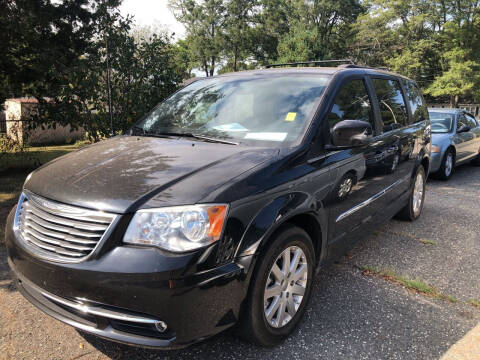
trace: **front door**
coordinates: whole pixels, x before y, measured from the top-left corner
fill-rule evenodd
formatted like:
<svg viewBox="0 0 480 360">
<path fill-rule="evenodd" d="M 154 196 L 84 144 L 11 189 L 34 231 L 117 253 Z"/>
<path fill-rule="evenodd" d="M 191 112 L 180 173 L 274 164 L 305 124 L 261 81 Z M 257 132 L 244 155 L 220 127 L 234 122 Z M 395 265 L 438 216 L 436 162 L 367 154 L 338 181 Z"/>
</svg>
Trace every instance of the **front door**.
<svg viewBox="0 0 480 360">
<path fill-rule="evenodd" d="M 469 160 L 473 155 L 473 149 L 475 138 L 475 134 L 472 132 L 472 128 L 467 131 L 459 132 L 462 128 L 468 126 L 470 129 L 469 123 L 464 113 L 460 113 L 458 116 L 456 133 L 454 140 L 456 147 L 456 162 L 459 163 Z"/>
<path fill-rule="evenodd" d="M 472 158 L 477 157 L 480 151 L 480 127 L 476 119 L 471 115 L 465 112 L 465 116 L 467 124 L 470 129 L 469 132 L 472 136 L 473 137 L 469 144 L 468 149 L 470 156 L 469 158 Z"/>
</svg>

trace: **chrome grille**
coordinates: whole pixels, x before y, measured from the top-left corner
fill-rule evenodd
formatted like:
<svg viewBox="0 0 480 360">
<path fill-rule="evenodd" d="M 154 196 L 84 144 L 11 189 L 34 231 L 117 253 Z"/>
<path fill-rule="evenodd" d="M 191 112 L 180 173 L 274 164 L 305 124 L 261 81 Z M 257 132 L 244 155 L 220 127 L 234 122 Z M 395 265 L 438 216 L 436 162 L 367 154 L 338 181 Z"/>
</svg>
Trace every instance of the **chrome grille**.
<svg viewBox="0 0 480 360">
<path fill-rule="evenodd" d="M 36 255 L 50 259 L 71 262 L 77 262 L 85 259 L 95 250 L 116 218 L 115 214 L 89 210 L 59 203 L 28 193 L 23 193 L 18 204 L 14 226 L 20 240 L 26 248 Z"/>
</svg>

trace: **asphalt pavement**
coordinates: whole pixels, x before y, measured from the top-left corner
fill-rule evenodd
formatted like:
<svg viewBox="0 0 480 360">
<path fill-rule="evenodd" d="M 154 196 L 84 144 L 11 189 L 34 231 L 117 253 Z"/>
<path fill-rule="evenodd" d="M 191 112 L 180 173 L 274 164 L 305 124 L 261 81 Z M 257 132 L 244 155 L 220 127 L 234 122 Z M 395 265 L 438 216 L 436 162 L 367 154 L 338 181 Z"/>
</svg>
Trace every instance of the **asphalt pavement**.
<svg viewBox="0 0 480 360">
<path fill-rule="evenodd" d="M 44 314 L 28 303 L 14 288 L 8 270 L 5 251 L 0 247 L 0 359 L 231 359 L 437 359 L 480 322 L 480 308 L 471 305 L 472 300 L 480 300 L 480 167 L 461 166 L 448 183 L 429 179 L 424 214 L 414 223 L 392 220 L 364 239 L 346 255 L 322 271 L 316 279 L 312 296 L 303 322 L 285 343 L 273 348 L 262 348 L 240 341 L 232 330 L 186 349 L 174 351 L 146 350 L 117 344 L 80 333 Z M 371 276 L 362 271 L 366 266 L 387 269 L 397 275 L 428 284 L 449 299 L 432 297 L 404 287 L 396 282 L 380 276 Z"/>
</svg>

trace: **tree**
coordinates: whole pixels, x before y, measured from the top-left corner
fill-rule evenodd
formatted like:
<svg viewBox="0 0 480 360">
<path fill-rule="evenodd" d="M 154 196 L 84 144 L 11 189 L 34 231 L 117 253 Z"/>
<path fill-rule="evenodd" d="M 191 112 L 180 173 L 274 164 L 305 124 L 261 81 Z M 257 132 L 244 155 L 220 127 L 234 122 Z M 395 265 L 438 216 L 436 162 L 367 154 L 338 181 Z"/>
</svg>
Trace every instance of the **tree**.
<svg viewBox="0 0 480 360">
<path fill-rule="evenodd" d="M 227 14 L 225 22 L 224 39 L 224 53 L 228 60 L 227 67 L 234 71 L 238 71 L 240 63 L 244 69 L 247 67 L 246 61 L 252 53 L 252 48 L 254 41 L 254 8 L 256 4 L 256 0 L 227 0 L 225 5 Z"/>
<path fill-rule="evenodd" d="M 148 41 L 155 35 L 168 35 L 169 33 L 168 28 L 160 25 L 144 25 L 140 26 L 132 24 L 132 28 L 130 31 L 130 33 L 136 43 L 140 43 L 143 41 Z"/>
<path fill-rule="evenodd" d="M 429 94 L 435 97 L 449 97 L 450 101 L 451 107 L 457 107 L 459 102 L 460 97 L 464 97 L 469 95 L 473 95 L 475 90 L 480 86 L 480 65 L 477 61 L 468 60 L 469 57 L 466 51 L 461 49 L 456 49 L 449 52 L 446 56 L 449 60 L 449 64 L 448 69 L 440 76 L 435 79 L 425 91 Z"/>
<path fill-rule="evenodd" d="M 178 64 L 179 68 L 184 70 L 183 78 L 188 79 L 194 76 L 192 73 L 193 69 L 195 66 L 195 62 L 192 57 L 192 53 L 189 47 L 189 42 L 185 39 L 179 39 L 175 44 L 175 63 Z"/>
<path fill-rule="evenodd" d="M 220 63 L 223 50 L 224 29 L 226 16 L 226 8 L 223 0 L 206 0 L 199 4 L 194 0 L 169 0 L 169 5 L 178 21 L 179 21 L 185 26 L 188 44 L 192 57 L 196 62 L 198 67 L 204 70 L 206 76 L 213 76 L 216 68 Z"/>
<path fill-rule="evenodd" d="M 357 35 L 351 50 L 358 61 L 373 66 L 387 66 L 393 70 L 415 79 L 430 96 L 450 99 L 452 106 L 456 106 L 460 98 L 469 99 L 480 95 L 478 91 L 479 85 L 477 74 L 480 61 L 480 0 L 443 0 L 439 1 L 421 0 L 369 0 L 368 11 L 360 16 L 356 24 Z"/>
<path fill-rule="evenodd" d="M 356 38 L 352 49 L 359 61 L 372 66 L 413 66 L 418 59 L 426 60 L 425 55 L 429 48 L 436 45 L 434 26 L 437 19 L 435 11 L 435 2 L 427 0 L 371 0 L 368 4 L 368 10 L 359 17 L 355 26 L 357 31 Z M 408 53 L 404 59 L 389 64 L 390 61 L 404 54 L 404 51 Z M 394 70 L 404 70 L 399 68 Z M 412 55 L 415 59 L 411 60 Z"/>
<path fill-rule="evenodd" d="M 264 64 L 276 61 L 278 58 L 278 46 L 280 41 L 285 35 L 289 33 L 291 25 L 290 23 L 291 15 L 294 10 L 294 5 L 291 1 L 279 0 L 258 0 L 257 9 L 254 14 L 253 36 L 252 53 L 254 59 L 261 64 Z"/>
<path fill-rule="evenodd" d="M 290 26 L 288 34 L 281 38 L 278 47 L 279 57 L 281 61 L 316 60 L 339 58 L 344 58 L 352 38 L 353 38 L 353 25 L 362 11 L 362 6 L 358 0 L 315 0 L 309 1 L 295 0 L 293 10 L 290 14 L 289 22 Z"/>
<path fill-rule="evenodd" d="M 87 50 L 94 35 L 94 22 L 98 15 L 98 10 L 101 4 L 108 6 L 118 6 L 121 0 L 66 0 L 61 2 L 50 0 L 37 1 L 25 0 L 0 0 L 0 26 L 2 30 L 0 34 L 0 104 L 3 104 L 6 97 L 24 96 L 28 95 L 41 97 L 57 91 L 64 83 L 64 78 L 70 71 L 70 64 Z"/>
<path fill-rule="evenodd" d="M 319 35 L 316 28 L 301 21 L 297 21 L 291 26 L 290 30 L 279 42 L 278 46 L 279 62 L 285 63 L 292 62 L 302 61 L 319 60 L 323 59 L 323 56 L 319 58 Z"/>
<path fill-rule="evenodd" d="M 66 84 L 51 102 L 45 103 L 37 121 L 52 126 L 59 124 L 85 128 L 94 142 L 112 133 L 110 122 L 107 61 L 110 69 L 112 111 L 115 134 L 127 129 L 156 104 L 176 90 L 187 70 L 175 61 L 177 54 L 176 48 L 168 34 L 154 34 L 148 39 L 135 40 L 131 33 L 132 20 L 121 16 L 118 11 L 105 8 L 102 17 L 96 21 L 96 39 L 85 54 L 72 63 L 71 72 L 65 79 Z"/>
</svg>

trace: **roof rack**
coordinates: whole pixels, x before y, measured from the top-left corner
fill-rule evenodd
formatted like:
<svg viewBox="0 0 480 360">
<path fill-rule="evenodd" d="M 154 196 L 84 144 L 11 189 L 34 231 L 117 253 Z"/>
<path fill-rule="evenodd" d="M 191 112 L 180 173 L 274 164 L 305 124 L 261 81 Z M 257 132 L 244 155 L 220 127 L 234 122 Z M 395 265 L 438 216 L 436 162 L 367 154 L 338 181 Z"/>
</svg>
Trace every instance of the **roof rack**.
<svg viewBox="0 0 480 360">
<path fill-rule="evenodd" d="M 333 60 L 327 60 L 315 61 L 293 62 L 289 63 L 271 64 L 266 65 L 266 68 L 287 67 L 291 66 L 292 67 L 299 67 L 297 66 L 302 65 L 313 66 L 323 64 L 342 63 L 347 65 L 352 65 L 356 66 L 353 61 L 352 59 L 337 59 Z"/>
<path fill-rule="evenodd" d="M 345 68 L 357 68 L 370 69 L 381 70 L 390 71 L 388 67 L 372 67 L 364 65 L 348 64 L 343 64 L 338 66 L 338 67 Z"/>
</svg>

